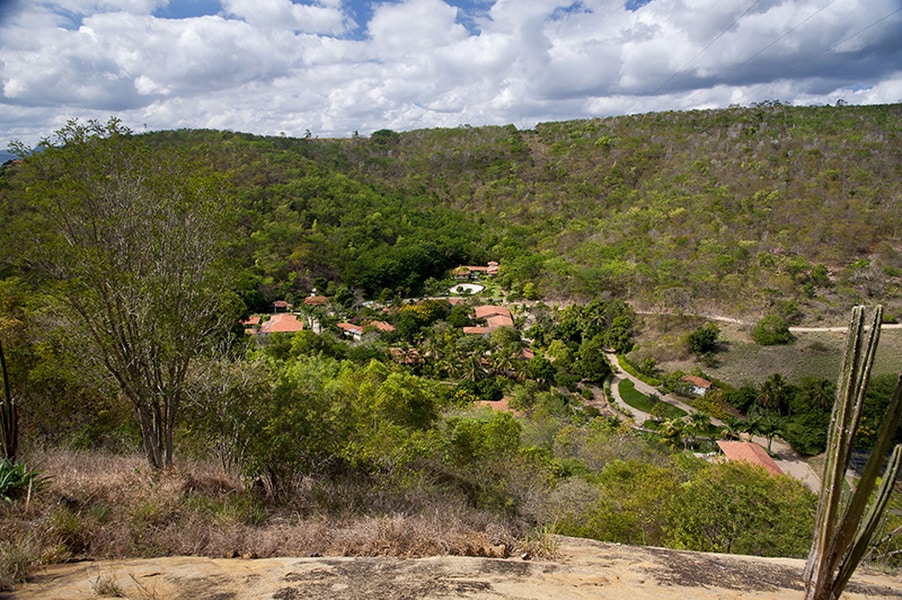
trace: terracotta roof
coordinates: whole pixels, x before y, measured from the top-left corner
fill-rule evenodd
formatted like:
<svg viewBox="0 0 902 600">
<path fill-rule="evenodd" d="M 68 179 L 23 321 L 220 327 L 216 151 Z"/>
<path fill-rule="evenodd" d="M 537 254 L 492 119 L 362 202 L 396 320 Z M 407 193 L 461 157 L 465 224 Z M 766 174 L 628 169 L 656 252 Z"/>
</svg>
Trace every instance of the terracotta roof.
<svg viewBox="0 0 902 600">
<path fill-rule="evenodd" d="M 309 296 L 304 299 L 304 305 L 324 305 L 329 303 L 328 298 L 324 296 Z"/>
<path fill-rule="evenodd" d="M 493 315 L 486 318 L 488 328 L 493 330 L 502 327 L 513 327 L 514 323 L 511 317 L 507 315 Z"/>
<path fill-rule="evenodd" d="M 274 308 L 279 309 L 287 309 L 292 307 L 293 305 L 288 302 L 284 300 L 277 300 L 273 302 L 273 304 Z"/>
<path fill-rule="evenodd" d="M 728 460 L 733 461 L 744 461 L 756 465 L 764 467 L 771 475 L 778 475 L 783 473 L 774 460 L 767 454 L 766 450 L 756 443 L 740 441 L 728 441 L 720 440 L 716 442 Z"/>
<path fill-rule="evenodd" d="M 299 321 L 296 316 L 290 313 L 281 313 L 273 315 L 264 323 L 260 326 L 260 333 L 291 333 L 299 331 L 304 328 L 303 322 Z"/>
<path fill-rule="evenodd" d="M 248 318 L 242 321 L 241 320 L 241 324 L 247 326 L 256 326 L 260 324 L 261 320 L 261 315 L 253 315 Z"/>
<path fill-rule="evenodd" d="M 483 305 L 474 308 L 476 318 L 479 319 L 487 318 L 492 316 L 499 315 L 507 316 L 509 318 L 511 317 L 511 313 L 505 306 Z"/>
<path fill-rule="evenodd" d="M 491 330 L 487 327 L 479 326 L 467 326 L 463 328 L 463 334 L 471 334 L 478 335 L 490 333 Z"/>
<path fill-rule="evenodd" d="M 372 320 L 364 324 L 364 326 L 371 327 L 383 332 L 388 332 L 395 331 L 396 328 L 390 324 L 383 321 L 376 320 Z"/>
<path fill-rule="evenodd" d="M 713 384 L 709 381 L 703 378 L 697 376 L 689 375 L 682 376 L 682 380 L 692 384 L 702 389 L 709 389 Z"/>
<path fill-rule="evenodd" d="M 347 322 L 339 322 L 336 326 L 343 331 L 350 334 L 355 335 L 361 335 L 363 332 L 363 327 L 359 325 L 354 324 Z"/>
<path fill-rule="evenodd" d="M 487 266 L 467 265 L 462 265 L 455 268 L 452 272 L 455 275 L 468 275 L 472 273 L 484 273 L 488 275 L 496 275 L 499 271 L 499 263 L 496 261 L 489 261 Z"/>
</svg>

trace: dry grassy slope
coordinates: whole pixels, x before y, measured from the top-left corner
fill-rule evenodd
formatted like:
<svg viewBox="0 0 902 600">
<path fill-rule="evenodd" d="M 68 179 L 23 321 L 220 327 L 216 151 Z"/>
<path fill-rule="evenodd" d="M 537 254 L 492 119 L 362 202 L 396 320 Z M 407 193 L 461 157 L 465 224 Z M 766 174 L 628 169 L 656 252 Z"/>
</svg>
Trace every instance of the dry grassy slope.
<svg viewBox="0 0 902 600">
<path fill-rule="evenodd" d="M 438 557 L 419 559 L 377 558 L 276 558 L 255 560 L 176 557 L 145 560 L 109 561 L 52 566 L 7 598 L 17 600 L 93 600 L 117 592 L 130 599 L 161 599 L 224 600 L 261 599 L 422 600 L 448 598 L 528 600 L 604 598 L 608 600 L 685 599 L 778 599 L 802 597 L 802 560 L 778 559 L 684 552 L 654 548 L 622 546 L 572 538 L 559 538 L 557 556 L 550 560 L 494 559 L 459 557 Z M 902 598 L 902 576 L 860 570 L 849 585 L 845 599 Z"/>
</svg>

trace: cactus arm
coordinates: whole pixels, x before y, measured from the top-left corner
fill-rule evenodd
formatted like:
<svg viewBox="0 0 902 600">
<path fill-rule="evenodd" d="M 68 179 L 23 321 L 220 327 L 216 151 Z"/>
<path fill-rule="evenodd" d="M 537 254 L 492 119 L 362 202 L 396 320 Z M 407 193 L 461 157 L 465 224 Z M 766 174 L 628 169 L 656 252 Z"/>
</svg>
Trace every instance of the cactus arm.
<svg viewBox="0 0 902 600">
<path fill-rule="evenodd" d="M 18 443 L 18 420 L 16 405 L 11 393 L 5 357 L 2 345 L 0 341 L 0 375 L 3 381 L 3 397 L 0 401 L 0 450 L 4 458 L 11 463 L 15 463 Z"/>
<path fill-rule="evenodd" d="M 839 597 L 849 580 L 855 569 L 867 552 L 870 540 L 879 523 L 893 491 L 895 481 L 899 474 L 902 467 L 902 445 L 896 445 L 883 477 L 881 484 L 875 497 L 849 551 L 844 557 L 833 585 L 832 592 L 833 597 Z"/>
<path fill-rule="evenodd" d="M 885 419 L 878 439 L 884 442 L 875 446 L 861 478 L 851 499 L 836 524 L 836 529 L 832 542 L 833 548 L 829 558 L 828 572 L 834 571 L 847 551 L 857 531 L 878 475 L 895 431 L 895 424 L 887 437 L 883 431 L 889 422 L 897 423 L 899 405 L 894 407 L 892 401 L 888 411 L 889 419 Z M 880 324 L 882 317 L 882 307 L 878 307 L 874 314 L 867 340 L 864 345 L 864 354 L 855 357 L 857 363 L 854 376 L 846 390 L 851 407 L 849 421 L 843 432 L 843 442 L 842 473 L 843 477 L 849 463 L 852 449 L 852 440 L 857 429 L 879 338 Z"/>
<path fill-rule="evenodd" d="M 834 545 L 837 518 L 839 514 L 843 480 L 850 453 L 851 437 L 854 427 L 849 425 L 855 415 L 853 398 L 855 381 L 858 377 L 864 326 L 864 308 L 856 305 L 853 309 L 846 341 L 843 361 L 829 427 L 822 489 L 816 517 L 815 533 L 803 577 L 810 587 L 818 587 L 819 582 L 825 582 L 837 558 Z"/>
</svg>

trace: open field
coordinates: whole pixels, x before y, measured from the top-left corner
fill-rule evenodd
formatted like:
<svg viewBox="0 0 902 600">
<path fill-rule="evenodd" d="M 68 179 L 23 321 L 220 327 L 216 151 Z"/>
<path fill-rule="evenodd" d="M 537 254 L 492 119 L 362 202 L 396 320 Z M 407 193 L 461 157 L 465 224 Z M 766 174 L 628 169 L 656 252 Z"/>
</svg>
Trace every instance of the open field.
<svg viewBox="0 0 902 600">
<path fill-rule="evenodd" d="M 695 318 L 670 317 L 668 321 L 677 327 L 666 334 L 655 334 L 656 328 L 640 337 L 639 342 L 643 352 L 646 348 L 657 358 L 659 367 L 667 371 L 681 370 L 688 371 L 699 366 L 710 376 L 736 386 L 746 383 L 759 384 L 771 374 L 779 373 L 794 382 L 806 376 L 822 377 L 832 381 L 838 376 L 845 342 L 845 333 L 826 331 L 795 333 L 796 342 L 783 346 L 760 347 L 751 340 L 751 326 L 719 322 L 721 349 L 716 355 L 717 366 L 700 366 L 691 355 L 680 349 L 680 337 L 705 321 Z M 902 370 L 902 329 L 883 329 L 873 370 L 873 375 L 894 374 Z"/>
</svg>

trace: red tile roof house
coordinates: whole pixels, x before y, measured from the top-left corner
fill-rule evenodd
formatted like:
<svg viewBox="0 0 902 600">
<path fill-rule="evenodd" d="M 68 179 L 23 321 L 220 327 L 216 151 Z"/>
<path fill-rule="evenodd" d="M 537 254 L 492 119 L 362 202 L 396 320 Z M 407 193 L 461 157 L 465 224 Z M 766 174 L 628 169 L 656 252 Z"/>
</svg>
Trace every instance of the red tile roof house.
<svg viewBox="0 0 902 600">
<path fill-rule="evenodd" d="M 783 473 L 774 460 L 770 457 L 764 448 L 754 442 L 740 441 L 730 441 L 718 440 L 717 443 L 728 461 L 744 461 L 765 468 L 772 475 L 778 475 Z"/>
<path fill-rule="evenodd" d="M 363 327 L 364 326 L 347 322 L 339 322 L 336 326 L 343 331 L 343 333 L 352 337 L 356 340 L 360 339 L 363 333 Z"/>
<path fill-rule="evenodd" d="M 497 275 L 500 267 L 498 262 L 494 261 L 489 261 L 487 266 L 482 266 L 462 265 L 454 269 L 452 273 L 453 277 L 458 280 L 468 280 L 477 279 L 484 275 L 486 276 L 493 277 Z"/>
<path fill-rule="evenodd" d="M 261 317 L 258 315 L 253 315 L 246 319 L 240 322 L 245 328 L 245 334 L 255 334 L 258 330 L 261 323 Z"/>
<path fill-rule="evenodd" d="M 366 323 L 364 327 L 371 327 L 379 331 L 384 332 L 391 332 L 396 330 L 396 328 L 390 324 L 386 322 L 377 320 L 371 320 Z"/>
<path fill-rule="evenodd" d="M 337 327 L 343 331 L 346 335 L 350 335 L 356 340 L 360 340 L 367 329 L 374 329 L 381 332 L 390 332 L 395 330 L 395 327 L 390 324 L 383 321 L 374 320 L 355 324 L 347 322 L 338 323 Z"/>
<path fill-rule="evenodd" d="M 295 315 L 290 313 L 279 313 L 272 316 L 259 327 L 259 334 L 282 333 L 292 333 L 303 330 L 304 326 L 303 322 L 299 321 Z"/>
<path fill-rule="evenodd" d="M 293 305 L 284 300 L 277 300 L 273 302 L 274 312 L 278 312 L 281 310 L 286 311 L 290 311 L 293 307 Z"/>
<path fill-rule="evenodd" d="M 476 335 L 489 333 L 494 330 L 500 327 L 513 327 L 514 323 L 510 311 L 506 308 L 501 306 L 486 305 L 475 307 L 475 320 L 486 320 L 486 326 L 480 326 L 464 327 L 462 331 L 466 334 L 472 334 Z"/>
<path fill-rule="evenodd" d="M 713 384 L 705 379 L 697 376 L 689 375 L 685 375 L 680 379 L 690 384 L 690 391 L 697 396 L 704 396 L 707 390 L 711 388 Z"/>
</svg>

